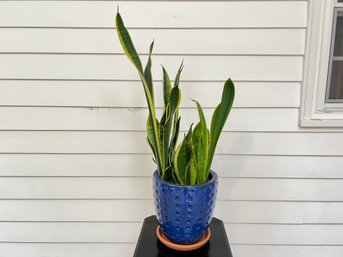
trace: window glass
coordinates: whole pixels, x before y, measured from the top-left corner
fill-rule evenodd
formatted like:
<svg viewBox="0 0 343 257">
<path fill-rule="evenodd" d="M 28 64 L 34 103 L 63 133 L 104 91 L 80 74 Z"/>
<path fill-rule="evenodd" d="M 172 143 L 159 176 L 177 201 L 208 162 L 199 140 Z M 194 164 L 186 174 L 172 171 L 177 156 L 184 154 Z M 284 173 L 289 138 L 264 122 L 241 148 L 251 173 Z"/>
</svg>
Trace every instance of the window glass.
<svg viewBox="0 0 343 257">
<path fill-rule="evenodd" d="M 327 103 L 334 102 L 343 102 L 343 11 L 337 11 L 335 13 L 333 25 L 333 34 L 331 50 L 329 69 L 328 76 L 328 80 L 326 101 Z"/>
<path fill-rule="evenodd" d="M 343 56 L 343 12 L 339 12 L 337 17 L 335 38 L 334 47 L 334 56 Z"/>
<path fill-rule="evenodd" d="M 331 77 L 329 95 L 329 100 L 338 100 L 343 99 L 343 61 L 333 61 L 332 66 L 331 73 Z"/>
</svg>

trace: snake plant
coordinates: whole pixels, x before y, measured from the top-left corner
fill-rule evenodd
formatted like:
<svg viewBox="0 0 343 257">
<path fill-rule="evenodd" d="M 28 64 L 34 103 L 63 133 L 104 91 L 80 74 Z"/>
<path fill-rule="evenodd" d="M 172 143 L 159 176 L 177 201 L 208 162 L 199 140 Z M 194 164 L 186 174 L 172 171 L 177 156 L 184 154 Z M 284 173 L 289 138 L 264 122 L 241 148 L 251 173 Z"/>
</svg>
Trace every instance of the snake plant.
<svg viewBox="0 0 343 257">
<path fill-rule="evenodd" d="M 201 184 L 208 181 L 210 171 L 217 143 L 230 111 L 233 103 L 235 92 L 234 84 L 229 78 L 224 84 L 221 101 L 215 109 L 211 121 L 209 130 L 204 115 L 203 110 L 199 102 L 194 101 L 198 112 L 199 120 L 195 127 L 191 125 L 180 144 L 177 146 L 180 127 L 179 107 L 181 98 L 181 92 L 179 86 L 180 78 L 183 68 L 183 64 L 181 63 L 173 83 L 173 85 L 167 72 L 162 65 L 163 79 L 163 99 L 164 101 L 163 114 L 159 120 L 156 114 L 155 100 L 152 74 L 151 70 L 152 66 L 152 54 L 154 42 L 151 42 L 148 60 L 144 69 L 140 58 L 135 48 L 129 33 L 125 26 L 119 11 L 117 11 L 116 18 L 116 29 L 118 37 L 124 52 L 128 58 L 136 68 L 143 86 L 149 112 L 146 125 L 147 135 L 147 141 L 153 153 L 154 157 L 160 177 L 164 180 L 179 184 Z"/>
</svg>

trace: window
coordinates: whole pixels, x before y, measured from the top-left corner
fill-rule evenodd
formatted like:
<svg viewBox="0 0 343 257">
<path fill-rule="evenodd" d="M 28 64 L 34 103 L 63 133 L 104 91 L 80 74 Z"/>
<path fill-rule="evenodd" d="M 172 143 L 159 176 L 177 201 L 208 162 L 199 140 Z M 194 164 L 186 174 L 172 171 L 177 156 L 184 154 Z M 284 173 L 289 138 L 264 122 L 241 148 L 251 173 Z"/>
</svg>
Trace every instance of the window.
<svg viewBox="0 0 343 257">
<path fill-rule="evenodd" d="M 306 127 L 343 127 L 343 0 L 309 0 L 309 13 L 305 59 L 304 72 L 304 80 L 302 94 L 301 112 L 300 125 Z"/>
</svg>

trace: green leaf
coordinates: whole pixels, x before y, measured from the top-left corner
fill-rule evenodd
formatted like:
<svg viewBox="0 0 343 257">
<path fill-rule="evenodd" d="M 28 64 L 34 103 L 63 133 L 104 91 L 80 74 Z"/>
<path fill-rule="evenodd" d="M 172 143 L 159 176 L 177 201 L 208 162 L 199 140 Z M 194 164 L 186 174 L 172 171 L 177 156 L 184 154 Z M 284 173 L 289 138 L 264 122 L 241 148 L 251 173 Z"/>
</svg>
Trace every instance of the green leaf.
<svg viewBox="0 0 343 257">
<path fill-rule="evenodd" d="M 170 97 L 170 103 L 171 111 L 171 115 L 174 115 L 175 111 L 178 110 L 180 104 L 181 98 L 181 92 L 179 88 L 180 87 L 175 87 L 171 90 Z"/>
<path fill-rule="evenodd" d="M 147 142 L 150 147 L 152 152 L 153 152 L 155 158 L 154 161 L 156 158 L 156 156 L 154 147 L 152 142 L 151 139 L 150 140 L 148 136 L 147 138 Z"/>
<path fill-rule="evenodd" d="M 153 134 L 152 140 L 153 146 L 155 150 L 157 165 L 161 175 L 163 173 L 165 168 L 163 165 L 163 158 L 161 148 L 161 144 L 159 136 L 158 120 L 157 122 L 155 107 L 153 98 L 152 93 L 143 73 L 143 70 L 141 61 L 134 46 L 130 36 L 124 24 L 119 12 L 117 12 L 116 19 L 116 28 L 118 36 L 120 42 L 124 52 L 131 62 L 133 63 L 137 70 L 143 85 L 144 90 L 148 106 L 149 111 L 150 123 L 151 134 Z M 152 46 L 150 50 L 152 51 Z"/>
<path fill-rule="evenodd" d="M 168 94 L 169 98 L 166 105 L 164 113 L 161 120 L 161 128 L 162 132 L 161 136 L 163 161 L 164 161 L 166 167 L 171 165 L 172 155 L 169 153 L 174 152 L 173 136 L 171 140 L 171 135 L 178 135 L 178 131 L 174 132 L 175 129 L 179 130 L 179 126 L 177 129 L 175 126 L 175 120 L 179 118 L 178 114 L 174 115 L 178 109 L 180 102 L 181 97 L 181 93 L 179 87 L 175 87 L 171 89 L 169 78 L 165 79 L 166 85 L 166 89 L 164 86 L 164 95 L 166 98 L 166 91 L 172 90 Z M 172 127 L 172 124 L 174 124 L 173 128 L 173 132 L 171 131 Z M 164 74 L 167 74 L 165 70 L 164 69 Z"/>
<path fill-rule="evenodd" d="M 180 103 L 181 99 L 181 91 L 179 90 L 179 86 L 180 78 L 183 68 L 183 62 L 182 62 L 178 70 L 177 74 L 175 78 L 173 89 L 172 89 L 170 97 L 170 101 L 172 104 L 172 108 L 174 113 L 173 122 L 173 133 L 171 143 L 171 156 L 174 149 L 176 145 L 178 138 L 180 125 L 179 108 Z"/>
<path fill-rule="evenodd" d="M 197 156 L 199 157 L 198 161 L 199 175 L 199 183 L 203 183 L 206 182 L 209 174 L 209 168 L 207 167 L 208 157 L 210 136 L 209 131 L 207 127 L 206 120 L 201 106 L 199 102 L 195 101 L 197 108 L 200 121 L 199 124 L 199 129 L 200 131 L 198 132 L 201 143 L 199 143 L 199 146 L 197 150 Z"/>
<path fill-rule="evenodd" d="M 160 122 L 161 125 L 164 125 L 167 121 L 170 115 L 170 105 L 168 104 L 164 109 Z"/>
<path fill-rule="evenodd" d="M 170 145 L 169 150 L 169 154 L 171 161 L 174 157 L 174 150 L 177 143 L 179 132 L 180 126 L 180 122 L 181 118 L 179 117 L 177 121 L 174 119 L 173 121 L 174 123 L 172 136 Z"/>
<path fill-rule="evenodd" d="M 220 104 L 216 108 L 212 117 L 211 124 L 211 129 L 210 133 L 211 137 L 211 142 L 209 152 L 209 159 L 207 163 L 207 169 L 210 170 L 213 159 L 216 146 L 223 128 L 225 124 L 233 104 L 235 94 L 235 90 L 234 83 L 229 79 L 225 82 L 222 94 L 222 98 Z"/>
<path fill-rule="evenodd" d="M 164 167 L 168 167 L 171 166 L 171 161 L 169 157 L 169 152 L 170 138 L 172 122 L 170 118 L 169 103 L 165 109 L 165 110 L 161 119 L 160 128 L 160 140 L 162 144 L 162 153 L 163 157 Z M 164 179 L 164 177 L 161 178 Z"/>
<path fill-rule="evenodd" d="M 125 53 L 129 59 L 142 74 L 143 70 L 141 61 L 138 55 L 131 38 L 124 24 L 120 14 L 117 11 L 116 20 L 116 26 L 118 37 Z"/>
<path fill-rule="evenodd" d="M 165 171 L 165 175 L 164 180 L 167 181 L 172 182 L 170 183 L 175 183 L 175 181 L 173 175 L 173 170 L 172 166 L 168 166 Z"/>
<path fill-rule="evenodd" d="M 211 126 L 210 131 L 212 137 L 216 128 L 217 123 L 216 123 L 219 119 L 219 117 L 221 109 L 221 103 L 219 103 L 217 107 L 216 107 L 214 112 L 212 116 L 211 122 Z"/>
<path fill-rule="evenodd" d="M 155 152 L 155 150 L 153 142 L 154 142 L 154 137 L 153 128 L 151 120 L 151 118 L 152 117 L 148 116 L 146 125 L 147 135 L 147 139 L 148 141 L 151 145 L 153 149 L 154 154 Z"/>
<path fill-rule="evenodd" d="M 197 173 L 196 162 L 192 155 L 188 165 L 187 168 L 188 179 L 188 183 L 187 184 L 193 185 L 197 184 Z"/>
<path fill-rule="evenodd" d="M 178 87 L 179 85 L 181 73 L 182 71 L 184 66 L 183 65 L 183 60 L 178 70 L 174 83 L 174 87 Z"/>
<path fill-rule="evenodd" d="M 154 143 L 156 141 L 155 134 L 153 131 L 153 124 L 151 120 L 151 116 L 149 115 L 147 119 L 146 129 L 147 131 L 147 140 L 151 148 L 154 155 L 155 159 L 157 158 L 157 149 Z M 156 125 L 159 127 L 159 124 Z"/>
<path fill-rule="evenodd" d="M 194 100 L 194 101 L 196 104 L 197 109 L 200 121 L 201 122 L 203 131 L 205 131 L 207 129 L 206 120 L 201 106 L 199 102 Z"/>
<path fill-rule="evenodd" d="M 152 64 L 151 55 L 153 50 L 154 42 L 152 42 L 150 46 L 149 55 L 148 61 L 144 71 L 144 77 L 148 86 L 152 99 L 154 99 L 153 81 L 152 76 L 151 67 L 152 69 Z"/>
<path fill-rule="evenodd" d="M 170 100 L 170 95 L 172 88 L 171 82 L 168 74 L 164 67 L 162 65 L 163 73 L 163 89 L 164 103 L 165 107 L 166 107 Z"/>
<path fill-rule="evenodd" d="M 208 179 L 208 174 L 206 169 L 207 165 L 207 154 L 206 149 L 208 149 L 208 142 L 207 140 L 205 146 L 204 143 L 204 139 L 205 137 L 208 141 L 209 134 L 208 130 L 203 131 L 203 125 L 200 121 L 194 129 L 192 137 L 192 157 L 194 158 L 198 176 L 197 177 L 197 182 L 198 184 L 205 183 Z"/>
<path fill-rule="evenodd" d="M 172 179 L 173 177 L 172 182 L 173 180 L 175 184 L 181 184 L 181 183 L 176 175 L 176 173 L 174 172 L 172 172 Z"/>
<path fill-rule="evenodd" d="M 186 136 L 184 138 L 182 142 L 176 150 L 175 152 L 174 159 L 174 167 L 176 175 L 181 184 L 188 184 L 187 167 L 190 161 L 192 154 L 192 150 L 190 144 L 190 140 L 192 136 L 192 127 L 190 127 L 190 129 Z"/>
</svg>

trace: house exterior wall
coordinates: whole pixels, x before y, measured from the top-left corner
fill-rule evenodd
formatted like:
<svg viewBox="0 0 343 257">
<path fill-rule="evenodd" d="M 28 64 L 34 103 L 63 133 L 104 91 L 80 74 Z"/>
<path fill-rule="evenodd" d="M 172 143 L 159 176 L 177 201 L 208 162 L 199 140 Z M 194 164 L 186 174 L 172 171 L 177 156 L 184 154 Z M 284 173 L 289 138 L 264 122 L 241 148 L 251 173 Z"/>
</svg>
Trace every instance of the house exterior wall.
<svg viewBox="0 0 343 257">
<path fill-rule="evenodd" d="M 213 167 L 220 177 L 218 199 L 215 216 L 224 221 L 234 257 L 277 257 L 341 257 L 343 253 L 343 189 L 342 185 L 343 147 L 343 135 L 338 130 L 299 128 L 298 123 L 307 23 L 308 1 L 241 1 L 0 1 L 0 248 L 0 257 L 132 257 L 143 219 L 153 213 L 151 185 L 151 177 L 154 167 L 145 138 L 146 106 L 142 87 L 135 71 L 122 53 L 114 27 L 114 16 L 118 5 L 140 53 L 146 61 L 149 44 L 154 38 L 153 74 L 156 81 L 156 98 L 161 97 L 161 63 L 173 77 L 182 59 L 185 65 L 181 85 L 183 97 L 181 114 L 183 131 L 198 117 L 191 98 L 199 100 L 205 108 L 205 113 L 209 118 L 220 98 L 222 84 L 229 76 L 235 81 L 237 90 L 235 104 L 219 143 Z"/>
</svg>

